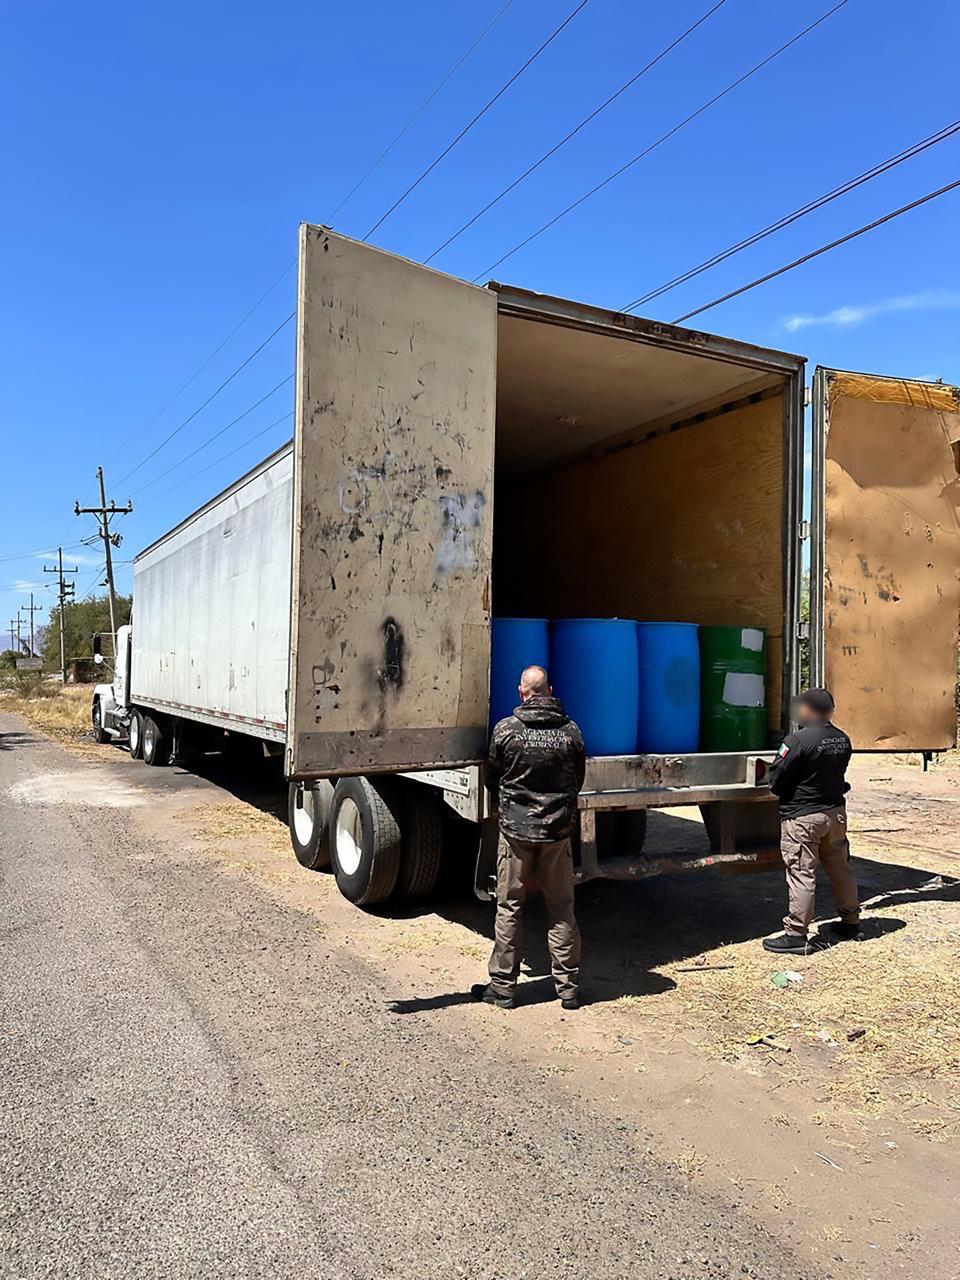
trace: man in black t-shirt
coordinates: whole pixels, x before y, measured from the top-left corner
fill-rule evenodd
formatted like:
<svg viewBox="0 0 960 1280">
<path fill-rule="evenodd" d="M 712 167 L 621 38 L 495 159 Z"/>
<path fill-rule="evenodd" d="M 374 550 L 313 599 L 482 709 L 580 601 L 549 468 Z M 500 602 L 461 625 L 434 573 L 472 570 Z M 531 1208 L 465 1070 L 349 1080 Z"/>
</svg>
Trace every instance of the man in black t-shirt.
<svg viewBox="0 0 960 1280">
<path fill-rule="evenodd" d="M 822 865 L 830 879 L 840 922 L 830 926 L 838 939 L 858 938 L 860 911 L 856 881 L 851 868 L 847 835 L 845 797 L 850 788 L 844 777 L 853 751 L 848 736 L 830 722 L 835 700 L 827 689 L 810 689 L 795 700 L 799 730 L 786 736 L 770 772 L 770 786 L 780 803 L 782 858 L 785 866 L 789 900 L 788 914 L 784 919 L 784 933 L 763 941 L 764 948 L 772 952 L 806 954 L 808 950 L 807 934 L 814 917 L 817 864 Z"/>
</svg>

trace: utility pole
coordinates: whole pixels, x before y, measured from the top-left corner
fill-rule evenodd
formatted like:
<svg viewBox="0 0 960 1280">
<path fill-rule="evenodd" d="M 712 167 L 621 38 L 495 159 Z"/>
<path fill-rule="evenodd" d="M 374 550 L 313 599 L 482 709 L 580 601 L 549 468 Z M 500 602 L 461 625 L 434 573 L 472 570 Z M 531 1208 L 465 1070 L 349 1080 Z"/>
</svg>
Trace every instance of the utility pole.
<svg viewBox="0 0 960 1280">
<path fill-rule="evenodd" d="M 17 620 L 11 617 L 10 622 L 11 651 L 17 647 L 17 634 L 15 627 Z"/>
<path fill-rule="evenodd" d="M 111 534 L 109 527 L 110 519 L 115 515 L 125 515 L 131 513 L 133 509 L 132 503 L 128 502 L 125 507 L 118 507 L 112 499 L 108 508 L 106 501 L 103 471 L 102 465 L 97 471 L 100 493 L 100 507 L 80 507 L 79 501 L 75 501 L 75 515 L 88 514 L 96 516 L 100 525 L 99 536 L 103 539 L 106 568 L 106 582 L 108 587 L 111 628 L 113 639 L 114 656 L 116 652 L 116 603 L 111 551 L 112 547 L 120 545 L 121 538 L 120 534 Z"/>
<path fill-rule="evenodd" d="M 64 685 L 66 681 L 65 658 L 65 638 L 64 625 L 65 603 L 74 596 L 75 584 L 65 582 L 62 551 L 62 547 L 58 547 L 58 566 L 48 568 L 45 564 L 42 571 L 58 574 L 58 605 L 61 680 Z M 79 570 L 76 566 L 65 571 L 75 575 Z"/>
<path fill-rule="evenodd" d="M 29 657 L 35 656 L 34 645 L 34 614 L 41 609 L 41 605 L 34 605 L 34 595 L 32 591 L 30 594 L 30 602 L 29 606 L 23 606 L 26 611 L 29 612 L 30 642 Z"/>
</svg>

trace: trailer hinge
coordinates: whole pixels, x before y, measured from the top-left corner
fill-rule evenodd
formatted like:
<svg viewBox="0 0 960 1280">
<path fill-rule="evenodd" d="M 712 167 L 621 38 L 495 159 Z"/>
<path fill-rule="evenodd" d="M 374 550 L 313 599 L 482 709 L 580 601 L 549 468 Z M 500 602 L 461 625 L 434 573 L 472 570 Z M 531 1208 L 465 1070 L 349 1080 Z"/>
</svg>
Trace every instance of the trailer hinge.
<svg viewBox="0 0 960 1280">
<path fill-rule="evenodd" d="M 802 621 L 797 624 L 796 634 L 798 639 L 805 640 L 810 639 L 810 623 L 807 621 Z"/>
<path fill-rule="evenodd" d="M 798 524 L 798 537 L 802 542 L 808 539 L 810 535 L 810 525 L 808 520 L 801 520 Z"/>
</svg>

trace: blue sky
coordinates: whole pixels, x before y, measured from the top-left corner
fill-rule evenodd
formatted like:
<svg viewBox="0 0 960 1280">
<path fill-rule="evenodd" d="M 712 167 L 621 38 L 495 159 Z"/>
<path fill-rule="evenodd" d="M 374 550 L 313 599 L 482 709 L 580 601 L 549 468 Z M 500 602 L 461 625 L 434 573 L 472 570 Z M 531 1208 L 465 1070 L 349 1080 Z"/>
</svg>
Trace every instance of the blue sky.
<svg viewBox="0 0 960 1280">
<path fill-rule="evenodd" d="M 0 63 L 5 191 L 0 210 L 4 262 L 0 317 L 5 375 L 0 382 L 0 419 L 8 463 L 0 475 L 0 626 L 26 600 L 30 582 L 46 605 L 53 600 L 38 554 L 92 533 L 92 522 L 72 515 L 73 502 L 93 503 L 98 462 L 118 503 L 132 496 L 135 513 L 117 522 L 123 561 L 286 439 L 292 398 L 289 383 L 188 461 L 178 464 L 292 372 L 294 334 L 289 326 L 151 460 L 138 466 L 287 315 L 295 303 L 292 271 L 166 411 L 156 415 L 294 258 L 298 222 L 324 220 L 505 1 L 362 0 L 345 7 L 295 1 L 87 6 L 38 0 L 6 6 Z M 496 279 L 615 308 L 959 116 L 948 60 L 960 37 L 960 10 L 939 0 L 851 0 L 835 16 L 591 200 L 495 270 Z M 842 367 L 959 381 L 958 192 L 698 319 L 696 325 Z M 589 0 L 584 10 L 372 238 L 380 246 L 421 259 L 709 7 L 710 1 Z M 831 0 L 728 0 L 700 29 L 438 258 L 432 265 L 469 279 L 832 5 Z M 336 229 L 360 237 L 572 8 L 576 0 L 513 0 L 474 52 L 334 221 Z M 668 320 L 960 175 L 960 138 L 954 138 L 644 308 L 644 314 Z M 99 548 L 69 547 L 81 596 L 98 581 Z"/>
</svg>

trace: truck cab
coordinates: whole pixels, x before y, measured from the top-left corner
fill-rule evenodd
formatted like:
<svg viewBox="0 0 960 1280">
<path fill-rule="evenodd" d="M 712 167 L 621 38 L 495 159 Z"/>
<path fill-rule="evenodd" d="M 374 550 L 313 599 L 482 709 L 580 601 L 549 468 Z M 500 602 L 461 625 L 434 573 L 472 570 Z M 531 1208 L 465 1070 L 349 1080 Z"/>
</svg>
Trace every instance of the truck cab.
<svg viewBox="0 0 960 1280">
<path fill-rule="evenodd" d="M 116 635 L 112 679 L 109 683 L 97 683 L 93 690 L 91 715 L 95 740 L 101 742 L 127 740 L 130 726 L 130 709 L 129 702 L 132 626 L 128 624 L 118 628 Z M 99 633 L 93 637 L 93 653 L 95 663 L 108 667 L 111 660 L 104 652 L 103 634 Z"/>
</svg>

